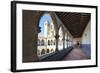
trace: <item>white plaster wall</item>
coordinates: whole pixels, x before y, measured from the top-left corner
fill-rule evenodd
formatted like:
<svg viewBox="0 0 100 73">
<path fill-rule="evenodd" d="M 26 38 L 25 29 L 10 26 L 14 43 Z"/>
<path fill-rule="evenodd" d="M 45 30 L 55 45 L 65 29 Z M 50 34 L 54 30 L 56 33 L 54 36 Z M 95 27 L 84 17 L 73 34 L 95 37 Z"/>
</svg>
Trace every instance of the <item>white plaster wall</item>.
<svg viewBox="0 0 100 73">
<path fill-rule="evenodd" d="M 78 40 L 80 43 L 81 41 L 81 39 L 79 38 L 73 38 L 73 45 L 76 45 Z"/>
<path fill-rule="evenodd" d="M 90 20 L 84 31 L 82 37 L 82 41 L 81 39 L 82 44 L 91 44 L 91 25 Z"/>
</svg>

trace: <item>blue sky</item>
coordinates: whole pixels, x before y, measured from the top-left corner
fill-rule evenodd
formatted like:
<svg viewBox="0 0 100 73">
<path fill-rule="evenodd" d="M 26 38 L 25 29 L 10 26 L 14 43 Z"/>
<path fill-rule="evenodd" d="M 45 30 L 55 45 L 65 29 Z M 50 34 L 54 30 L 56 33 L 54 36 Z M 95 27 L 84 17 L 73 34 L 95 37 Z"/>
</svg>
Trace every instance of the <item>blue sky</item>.
<svg viewBox="0 0 100 73">
<path fill-rule="evenodd" d="M 44 30 L 44 26 L 45 28 L 44 23 L 45 21 L 49 21 L 49 23 L 52 21 L 51 16 L 48 14 L 44 14 L 41 18 L 39 22 L 39 27 L 41 27 L 41 31 L 42 32 L 38 33 L 43 35 L 44 33 L 43 34 Z"/>
</svg>

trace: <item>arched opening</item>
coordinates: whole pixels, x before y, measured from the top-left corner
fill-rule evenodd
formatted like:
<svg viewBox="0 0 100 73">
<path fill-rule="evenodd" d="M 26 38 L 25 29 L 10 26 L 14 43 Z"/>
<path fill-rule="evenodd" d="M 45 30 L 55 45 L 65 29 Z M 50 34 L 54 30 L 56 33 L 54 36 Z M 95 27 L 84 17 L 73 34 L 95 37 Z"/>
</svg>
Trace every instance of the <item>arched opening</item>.
<svg viewBox="0 0 100 73">
<path fill-rule="evenodd" d="M 41 54 L 41 55 L 46 53 L 45 49 L 42 49 Z"/>
<path fill-rule="evenodd" d="M 41 45 L 44 46 L 44 40 L 41 40 Z"/>
<path fill-rule="evenodd" d="M 45 49 L 47 53 L 50 53 L 50 50 L 47 48 L 51 48 L 55 49 L 55 46 L 50 46 L 53 44 L 53 40 L 50 39 L 55 39 L 54 35 L 55 37 L 55 32 L 54 23 L 53 22 L 50 14 L 46 12 L 44 12 L 44 13 L 41 17 L 39 22 L 40 32 L 38 34 L 38 39 L 42 39 L 40 43 L 42 45 L 38 46 L 38 49 L 40 49 L 44 48 L 41 52 L 42 54 L 46 54 L 44 53 L 44 49 Z"/>
<path fill-rule="evenodd" d="M 51 45 L 53 45 L 53 40 L 51 40 Z"/>
<path fill-rule="evenodd" d="M 48 45 L 50 45 L 50 40 L 48 40 Z"/>
<path fill-rule="evenodd" d="M 47 49 L 47 53 L 51 52 L 49 50 L 49 49 Z"/>
<path fill-rule="evenodd" d="M 63 50 L 63 39 L 64 33 L 63 35 L 63 30 L 62 26 L 60 26 L 59 30 L 58 34 L 59 32 L 59 37 L 58 44 L 58 48 L 59 50 Z"/>
</svg>

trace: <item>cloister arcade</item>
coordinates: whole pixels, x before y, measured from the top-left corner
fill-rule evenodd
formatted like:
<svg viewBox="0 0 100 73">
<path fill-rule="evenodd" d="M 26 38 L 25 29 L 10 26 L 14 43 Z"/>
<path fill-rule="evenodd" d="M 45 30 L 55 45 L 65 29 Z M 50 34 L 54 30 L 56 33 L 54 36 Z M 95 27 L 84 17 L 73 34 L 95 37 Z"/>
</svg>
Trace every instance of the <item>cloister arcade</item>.
<svg viewBox="0 0 100 73">
<path fill-rule="evenodd" d="M 53 20 L 55 16 L 57 20 L 58 19 L 59 21 L 59 18 L 55 15 L 57 14 L 50 12 L 52 13 L 45 13 L 42 15 L 48 14 L 49 18 L 50 16 L 52 20 L 49 24 L 48 20 L 45 21 L 43 25 L 44 25 L 44 30 L 40 30 L 42 31 L 39 33 L 38 34 L 38 49 L 37 47 L 38 51 L 37 49 L 37 54 L 39 57 L 43 56 L 47 57 L 48 55 L 46 54 L 51 54 L 58 51 L 65 49 L 67 49 L 72 46 L 73 38 L 69 31 L 68 30 L 63 24 L 61 21 L 55 23 L 57 23 L 56 26 L 54 22 L 56 22 Z M 42 35 L 39 34 L 43 31 L 44 31 L 44 35 L 42 32 Z M 41 29 L 43 28 L 41 27 L 40 27 Z M 52 14 L 52 18 L 51 16 Z"/>
<path fill-rule="evenodd" d="M 85 40 L 83 40 L 84 38 L 84 33 L 85 35 L 87 33 L 87 34 L 87 38 L 86 38 L 86 35 L 85 37 L 87 40 L 88 37 L 89 39 L 90 33 L 90 28 L 89 30 L 90 25 L 90 21 L 89 20 L 90 14 L 73 13 L 67 13 L 57 12 L 39 11 L 23 10 L 23 62 L 27 62 L 40 61 L 43 59 L 55 54 L 59 54 L 59 53 L 64 56 L 64 53 L 66 53 L 68 51 L 69 54 L 69 50 L 73 49 L 75 45 L 77 42 L 78 40 L 80 43 L 84 43 Z M 46 15 L 48 15 L 51 20 L 50 22 L 49 20 L 45 18 L 45 21 L 41 23 L 42 18 Z M 80 27 L 84 22 L 84 29 L 80 29 Z M 81 22 L 79 21 L 80 17 L 81 18 L 84 20 Z M 81 25 L 74 28 L 75 27 L 71 27 L 73 25 L 73 26 L 78 25 Z M 85 31 L 82 30 L 85 30 L 86 25 L 88 25 L 85 33 Z M 74 33 L 73 30 L 77 30 Z M 86 45 L 90 46 L 90 41 L 89 44 Z M 81 45 L 84 46 L 84 45 L 85 44 Z M 71 29 L 69 29 L 72 28 L 72 31 Z M 74 37 L 77 36 L 76 38 Z M 77 20 L 76 18 L 77 16 Z M 70 28 L 68 28 L 69 26 Z M 79 29 L 77 29 L 78 27 Z M 88 33 L 86 32 L 89 31 L 88 32 Z M 61 53 L 62 51 L 63 53 Z M 75 35 L 76 34 L 78 35 Z M 77 38 L 79 39 L 76 39 Z"/>
</svg>

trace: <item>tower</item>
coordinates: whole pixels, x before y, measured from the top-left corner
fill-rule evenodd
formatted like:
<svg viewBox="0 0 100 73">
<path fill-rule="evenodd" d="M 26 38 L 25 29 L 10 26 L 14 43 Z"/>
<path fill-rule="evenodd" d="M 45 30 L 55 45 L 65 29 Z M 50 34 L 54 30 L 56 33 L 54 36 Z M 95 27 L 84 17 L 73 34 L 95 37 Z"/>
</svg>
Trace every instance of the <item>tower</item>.
<svg viewBox="0 0 100 73">
<path fill-rule="evenodd" d="M 46 21 L 44 23 L 44 36 L 47 37 L 48 35 L 48 31 L 49 23 L 50 22 Z"/>
</svg>

